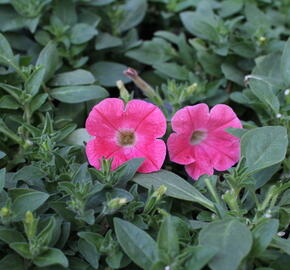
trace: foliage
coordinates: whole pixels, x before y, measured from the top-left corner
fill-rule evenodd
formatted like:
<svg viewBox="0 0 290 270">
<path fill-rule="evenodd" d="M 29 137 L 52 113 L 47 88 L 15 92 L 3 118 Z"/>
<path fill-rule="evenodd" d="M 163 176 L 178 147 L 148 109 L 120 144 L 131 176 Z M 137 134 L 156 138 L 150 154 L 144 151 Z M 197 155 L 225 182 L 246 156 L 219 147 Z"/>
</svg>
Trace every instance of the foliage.
<svg viewBox="0 0 290 270">
<path fill-rule="evenodd" d="M 289 225 L 290 221 L 290 150 L 288 142 L 290 130 L 290 48 L 288 15 L 290 10 L 290 2 L 285 0 L 198 0 L 44 0 L 0 0 L 0 242 L 0 269 L 36 269 L 59 270 L 63 269 L 82 270 L 96 269 L 195 270 L 202 269 L 223 270 L 262 269 L 287 270 L 290 263 Z M 84 146 L 89 137 L 83 127 L 91 107 L 108 96 L 118 96 L 118 88 L 122 88 L 121 97 L 129 99 L 124 85 L 115 86 L 117 80 L 122 80 L 132 96 L 149 100 L 161 108 L 169 123 L 173 114 L 183 106 L 203 102 L 211 106 L 220 103 L 230 104 L 243 122 L 244 130 L 228 129 L 229 133 L 241 138 L 241 158 L 237 166 L 224 173 L 217 173 L 212 177 L 202 176 L 196 183 L 187 177 L 182 167 L 167 161 L 161 171 L 149 174 L 135 173 L 144 160 L 134 158 L 111 172 L 111 160 L 103 160 L 101 171 L 88 166 Z M 140 75 L 126 77 L 122 72 L 130 66 L 139 71 Z"/>
</svg>

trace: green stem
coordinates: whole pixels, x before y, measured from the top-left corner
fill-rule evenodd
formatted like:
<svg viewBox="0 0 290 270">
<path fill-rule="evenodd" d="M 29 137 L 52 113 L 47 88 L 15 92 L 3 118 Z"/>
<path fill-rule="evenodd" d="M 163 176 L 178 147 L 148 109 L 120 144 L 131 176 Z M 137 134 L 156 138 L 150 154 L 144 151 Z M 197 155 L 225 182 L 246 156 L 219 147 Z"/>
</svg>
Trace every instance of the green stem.
<svg viewBox="0 0 290 270">
<path fill-rule="evenodd" d="M 3 127 L 0 127 L 0 132 L 1 132 L 14 141 L 18 144 L 21 145 L 22 143 L 22 139 L 18 136 L 12 132 L 12 131 L 7 128 Z"/>
<path fill-rule="evenodd" d="M 221 205 L 221 202 L 219 197 L 214 186 L 213 187 L 212 183 L 209 178 L 206 178 L 205 181 L 207 187 L 213 198 L 217 204 Z"/>
</svg>

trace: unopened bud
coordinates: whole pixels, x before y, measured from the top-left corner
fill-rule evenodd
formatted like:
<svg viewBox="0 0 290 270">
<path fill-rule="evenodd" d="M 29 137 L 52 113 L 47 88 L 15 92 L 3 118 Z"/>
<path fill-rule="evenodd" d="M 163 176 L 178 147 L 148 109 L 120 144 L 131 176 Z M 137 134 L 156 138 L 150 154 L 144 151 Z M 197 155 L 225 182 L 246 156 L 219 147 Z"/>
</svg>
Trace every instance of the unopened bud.
<svg viewBox="0 0 290 270">
<path fill-rule="evenodd" d="M 285 232 L 281 231 L 282 232 L 278 232 L 277 234 L 279 237 L 283 237 L 285 234 Z"/>
<path fill-rule="evenodd" d="M 10 214 L 10 210 L 6 207 L 3 207 L 1 210 L 1 215 L 4 217 L 8 216 Z"/>
<path fill-rule="evenodd" d="M 287 96 L 290 94 L 290 89 L 286 89 L 284 92 L 284 95 Z"/>
<path fill-rule="evenodd" d="M 156 189 L 152 195 L 152 197 L 155 197 L 159 199 L 166 193 L 167 189 L 168 188 L 164 185 L 161 185 L 157 190 Z"/>
<path fill-rule="evenodd" d="M 133 68 L 129 68 L 123 72 L 124 74 L 125 75 L 133 80 L 138 76 L 138 72 L 134 69 Z"/>
<path fill-rule="evenodd" d="M 190 95 L 191 94 L 197 89 L 198 85 L 197 83 L 193 83 L 193 84 L 189 86 L 186 90 L 187 94 Z"/>
<path fill-rule="evenodd" d="M 111 200 L 108 203 L 108 208 L 112 210 L 115 209 L 117 209 L 128 203 L 128 200 L 125 198 L 115 198 Z"/>
<path fill-rule="evenodd" d="M 272 217 L 271 210 L 267 210 L 265 214 L 264 215 L 265 218 L 271 218 Z"/>
<path fill-rule="evenodd" d="M 124 81 L 118 80 L 116 83 L 117 86 L 119 90 L 121 99 L 123 99 L 125 102 L 126 104 L 130 99 L 130 95 L 123 82 Z"/>
<path fill-rule="evenodd" d="M 25 217 L 25 221 L 23 221 L 27 224 L 32 224 L 34 220 L 34 219 L 33 215 L 31 211 L 27 211 Z"/>
<path fill-rule="evenodd" d="M 277 115 L 276 113 L 276 118 L 278 118 L 278 119 L 282 117 L 282 114 L 278 113 Z"/>
<path fill-rule="evenodd" d="M 263 43 L 268 39 L 266 37 L 262 36 L 259 38 L 259 42 L 262 43 Z"/>
<path fill-rule="evenodd" d="M 157 95 L 156 94 L 153 88 L 139 76 L 137 71 L 136 70 L 132 68 L 128 68 L 128 69 L 123 72 L 123 73 L 133 81 L 135 85 L 141 89 L 144 95 L 150 98 L 151 98 Z"/>
</svg>

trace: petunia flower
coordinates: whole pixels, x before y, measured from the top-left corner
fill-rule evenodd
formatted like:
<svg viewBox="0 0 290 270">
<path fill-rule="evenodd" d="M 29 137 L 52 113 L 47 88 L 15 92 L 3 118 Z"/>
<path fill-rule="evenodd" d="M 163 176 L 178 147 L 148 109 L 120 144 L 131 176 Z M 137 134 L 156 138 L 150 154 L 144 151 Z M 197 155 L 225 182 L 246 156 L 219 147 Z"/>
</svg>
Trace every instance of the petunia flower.
<svg viewBox="0 0 290 270">
<path fill-rule="evenodd" d="M 86 121 L 86 128 L 89 134 L 95 137 L 87 143 L 86 149 L 86 153 L 90 164 L 100 170 L 100 158 L 105 157 L 106 159 L 113 158 L 112 168 L 113 170 L 128 160 L 133 158 L 137 158 L 141 157 L 146 159 L 137 171 L 145 173 L 156 171 L 160 169 L 164 161 L 166 153 L 166 146 L 164 142 L 158 138 L 162 137 L 166 131 L 166 120 L 163 114 L 159 108 L 152 104 L 141 100 L 132 100 L 128 102 L 126 107 L 121 99 L 113 98 L 108 98 L 94 106 Z"/>
<path fill-rule="evenodd" d="M 240 142 L 238 138 L 226 132 L 225 129 L 230 127 L 235 128 L 242 128 L 241 122 L 233 111 L 229 106 L 221 104 L 215 106 L 209 111 L 207 104 L 200 104 L 193 106 L 188 106 L 176 112 L 172 119 L 172 129 L 176 132 L 171 134 L 167 142 L 170 158 L 173 162 L 184 165 L 187 172 L 192 178 L 196 180 L 203 174 L 212 175 L 215 169 L 221 171 L 227 170 L 231 167 L 239 160 L 240 152 Z"/>
</svg>

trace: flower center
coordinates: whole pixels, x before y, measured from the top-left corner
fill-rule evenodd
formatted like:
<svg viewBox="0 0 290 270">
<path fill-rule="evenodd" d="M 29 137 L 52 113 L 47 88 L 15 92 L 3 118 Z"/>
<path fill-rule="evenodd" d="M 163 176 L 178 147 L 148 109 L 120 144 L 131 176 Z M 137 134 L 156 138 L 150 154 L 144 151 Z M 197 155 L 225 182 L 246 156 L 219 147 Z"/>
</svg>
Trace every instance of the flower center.
<svg viewBox="0 0 290 270">
<path fill-rule="evenodd" d="M 207 137 L 207 132 L 203 130 L 194 130 L 192 134 L 190 139 L 190 143 L 193 145 L 199 144 L 202 141 Z"/>
<path fill-rule="evenodd" d="M 134 144 L 135 142 L 135 133 L 132 131 L 127 130 L 125 131 L 119 131 L 118 136 L 118 141 L 119 145 L 124 146 L 130 146 Z"/>
</svg>

